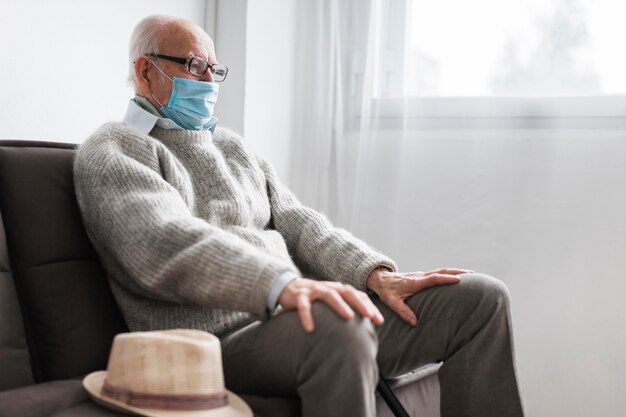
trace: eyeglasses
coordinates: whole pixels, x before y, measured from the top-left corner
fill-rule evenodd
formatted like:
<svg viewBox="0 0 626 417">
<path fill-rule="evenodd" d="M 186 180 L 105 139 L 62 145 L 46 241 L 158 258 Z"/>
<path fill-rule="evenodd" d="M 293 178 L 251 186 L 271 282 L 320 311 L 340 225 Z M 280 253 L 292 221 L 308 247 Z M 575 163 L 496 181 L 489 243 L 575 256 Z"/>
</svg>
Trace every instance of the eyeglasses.
<svg viewBox="0 0 626 417">
<path fill-rule="evenodd" d="M 228 73 L 228 69 L 225 65 L 219 64 L 210 64 L 204 59 L 193 56 L 186 58 L 182 58 L 165 55 L 154 53 L 145 53 L 146 56 L 154 57 L 178 63 L 186 66 L 189 73 L 195 76 L 202 77 L 210 69 L 215 82 L 221 82 L 225 80 Z"/>
</svg>

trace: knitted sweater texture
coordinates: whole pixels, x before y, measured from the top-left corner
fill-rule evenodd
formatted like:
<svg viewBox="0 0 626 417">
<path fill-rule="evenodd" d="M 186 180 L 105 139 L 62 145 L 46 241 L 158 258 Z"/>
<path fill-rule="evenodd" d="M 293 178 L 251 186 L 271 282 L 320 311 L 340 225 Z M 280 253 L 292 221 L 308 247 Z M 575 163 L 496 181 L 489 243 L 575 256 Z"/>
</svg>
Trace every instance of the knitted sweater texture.
<svg viewBox="0 0 626 417">
<path fill-rule="evenodd" d="M 376 267 L 382 265 L 397 269 L 392 260 L 378 253 L 344 230 L 333 227 L 324 216 L 302 205 L 291 192 L 279 182 L 273 169 L 267 162 L 245 149 L 240 138 L 224 128 L 214 131 L 165 130 L 155 127 L 148 136 L 121 123 L 109 123 L 99 129 L 78 149 L 74 165 L 76 195 L 87 232 L 107 273 L 114 296 L 131 330 L 138 331 L 174 328 L 195 328 L 218 334 L 252 321 L 268 317 L 267 298 L 273 283 L 283 272 L 292 271 L 299 275 L 305 270 L 314 278 L 340 281 L 364 290 L 367 276 Z"/>
</svg>

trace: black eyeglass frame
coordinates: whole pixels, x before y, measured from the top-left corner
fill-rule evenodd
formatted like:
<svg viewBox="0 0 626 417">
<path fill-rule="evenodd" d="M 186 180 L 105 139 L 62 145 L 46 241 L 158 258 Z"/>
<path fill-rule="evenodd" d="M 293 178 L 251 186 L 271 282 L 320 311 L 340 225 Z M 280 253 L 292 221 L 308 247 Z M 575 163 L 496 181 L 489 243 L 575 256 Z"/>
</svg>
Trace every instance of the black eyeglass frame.
<svg viewBox="0 0 626 417">
<path fill-rule="evenodd" d="M 222 64 L 210 64 L 204 59 L 199 57 L 191 56 L 187 58 L 183 58 L 171 56 L 155 53 L 145 53 L 146 56 L 159 58 L 184 65 L 187 69 L 188 72 L 192 75 L 200 77 L 204 75 L 210 68 L 212 75 L 220 75 L 213 71 L 213 67 L 218 66 L 224 69 L 223 77 L 220 81 L 215 80 L 215 82 L 222 82 L 226 79 L 228 72 L 228 67 Z M 202 74 L 198 74 L 191 71 L 191 64 L 194 59 L 202 61 L 206 63 L 207 67 Z"/>
</svg>

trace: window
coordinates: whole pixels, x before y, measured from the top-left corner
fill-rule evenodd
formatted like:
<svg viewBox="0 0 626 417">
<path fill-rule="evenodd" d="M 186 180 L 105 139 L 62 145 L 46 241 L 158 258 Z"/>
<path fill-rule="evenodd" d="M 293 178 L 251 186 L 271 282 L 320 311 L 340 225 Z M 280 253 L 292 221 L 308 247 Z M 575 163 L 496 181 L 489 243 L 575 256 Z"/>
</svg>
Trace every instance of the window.
<svg viewBox="0 0 626 417">
<path fill-rule="evenodd" d="M 626 14 L 626 3 L 610 0 L 476 0 L 470 2 L 457 0 L 415 0 L 410 3 L 406 72 L 403 94 L 411 96 L 582 96 L 626 93 L 626 56 L 624 44 L 626 29 L 622 19 Z"/>
<path fill-rule="evenodd" d="M 626 47 L 622 46 L 626 38 L 626 26 L 622 21 L 626 13 L 626 3 L 610 0 L 380 0 L 373 20 L 379 39 L 372 97 L 379 128 L 395 128 L 399 125 L 418 128 L 462 128 L 466 127 L 505 128 L 527 127 L 626 128 Z M 355 108 L 354 116 L 360 117 L 360 108 Z"/>
</svg>

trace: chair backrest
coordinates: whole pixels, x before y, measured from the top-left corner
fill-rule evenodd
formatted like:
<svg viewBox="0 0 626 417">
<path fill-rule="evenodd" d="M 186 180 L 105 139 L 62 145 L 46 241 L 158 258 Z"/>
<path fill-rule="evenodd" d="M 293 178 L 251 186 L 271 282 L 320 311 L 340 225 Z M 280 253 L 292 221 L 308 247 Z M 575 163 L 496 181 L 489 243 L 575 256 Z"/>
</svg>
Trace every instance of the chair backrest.
<svg viewBox="0 0 626 417">
<path fill-rule="evenodd" d="M 112 296 L 105 274 L 84 229 L 74 194 L 72 167 L 76 145 L 30 141 L 0 141 L 0 207 L 5 229 L 9 260 L 23 316 L 34 378 L 38 382 L 75 377 L 106 367 L 110 346 L 114 335 L 128 330 Z"/>
<path fill-rule="evenodd" d="M 5 236 L 1 213 L 0 214 L 0 370 L 0 391 L 21 387 L 33 383 L 30 360 L 20 307 L 15 289 L 13 277 L 10 269 Z"/>
</svg>

